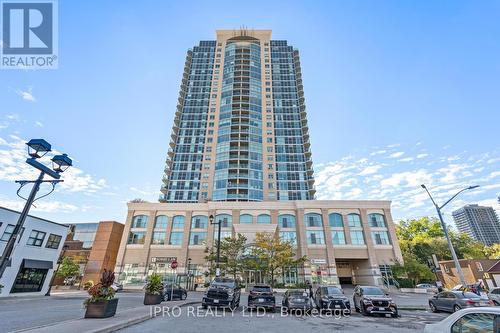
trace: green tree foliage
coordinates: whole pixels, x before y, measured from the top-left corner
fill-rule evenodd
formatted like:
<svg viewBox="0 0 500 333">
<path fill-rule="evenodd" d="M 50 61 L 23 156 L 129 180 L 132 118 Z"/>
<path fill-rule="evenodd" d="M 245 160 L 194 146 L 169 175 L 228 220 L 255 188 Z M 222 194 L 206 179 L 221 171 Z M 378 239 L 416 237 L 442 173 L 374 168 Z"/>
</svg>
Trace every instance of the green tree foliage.
<svg viewBox="0 0 500 333">
<path fill-rule="evenodd" d="M 238 233 L 236 237 L 227 237 L 221 240 L 220 253 L 220 267 L 222 275 L 229 275 L 236 279 L 236 278 L 244 269 L 244 263 L 238 258 L 243 251 L 246 243 L 246 237 Z M 209 264 L 209 270 L 206 275 L 215 275 L 217 251 L 217 241 L 215 241 L 215 245 L 204 250 L 206 254 L 205 258 Z"/>
<path fill-rule="evenodd" d="M 75 263 L 71 257 L 65 257 L 62 261 L 59 268 L 57 272 L 57 276 L 66 279 L 75 277 L 79 276 L 80 270 L 80 269 L 79 265 Z"/>
<path fill-rule="evenodd" d="M 498 243 L 497 243 L 485 248 L 485 255 L 490 259 L 500 259 L 500 244 Z"/>
</svg>

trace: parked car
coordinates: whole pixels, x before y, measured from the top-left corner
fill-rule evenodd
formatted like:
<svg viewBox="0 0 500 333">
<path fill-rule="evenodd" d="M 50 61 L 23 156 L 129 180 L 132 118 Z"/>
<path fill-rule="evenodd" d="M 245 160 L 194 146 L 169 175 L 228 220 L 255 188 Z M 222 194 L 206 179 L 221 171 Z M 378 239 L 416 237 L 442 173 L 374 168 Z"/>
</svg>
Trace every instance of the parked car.
<svg viewBox="0 0 500 333">
<path fill-rule="evenodd" d="M 494 305 L 498 306 L 499 304 L 500 306 L 500 287 L 495 287 L 497 288 L 492 288 L 488 294 L 488 298 L 492 301 L 493 301 Z"/>
<path fill-rule="evenodd" d="M 389 296 L 386 292 L 380 288 L 375 286 L 356 286 L 354 290 L 353 297 L 353 301 L 356 312 L 360 312 L 364 315 L 377 314 L 389 314 L 393 317 L 398 317 L 398 311 L 396 303 Z"/>
<path fill-rule="evenodd" d="M 429 292 L 438 292 L 438 288 L 435 285 L 427 283 L 423 283 L 421 284 L 417 284 L 416 287 L 418 289 L 425 289 Z"/>
<path fill-rule="evenodd" d="M 241 289 L 238 284 L 234 279 L 221 277 L 216 277 L 211 283 L 206 291 L 202 300 L 202 307 L 207 309 L 207 306 L 227 306 L 233 308 L 238 308 L 240 303 Z"/>
<path fill-rule="evenodd" d="M 287 310 L 292 310 L 297 309 L 304 310 L 308 310 L 312 309 L 312 305 L 311 300 L 309 296 L 309 291 L 302 289 L 290 289 L 285 292 L 282 302 L 282 306 Z"/>
<path fill-rule="evenodd" d="M 456 291 L 446 291 L 439 293 L 435 295 L 429 299 L 429 305 L 430 309 L 434 312 L 442 311 L 451 312 L 455 312 L 463 308 L 476 307 L 492 306 L 493 302 L 486 298 L 482 298 L 478 295 L 472 292 Z"/>
<path fill-rule="evenodd" d="M 457 311 L 438 323 L 428 324 L 425 327 L 424 332 L 427 333 L 458 332 L 474 332 L 495 333 L 500 332 L 500 325 L 499 321 L 500 315 L 500 308 L 492 307 L 479 307 L 477 308 L 468 308 Z"/>
<path fill-rule="evenodd" d="M 123 285 L 119 283 L 113 283 L 111 286 L 112 289 L 116 292 L 122 291 L 123 289 Z"/>
<path fill-rule="evenodd" d="M 349 299 L 345 296 L 343 290 L 335 286 L 319 286 L 316 290 L 314 297 L 314 302 L 317 309 L 346 309 L 350 311 L 351 308 Z"/>
<path fill-rule="evenodd" d="M 163 289 L 163 300 L 165 301 L 169 301 L 175 299 L 185 300 L 187 297 L 187 290 L 180 286 L 179 284 L 175 283 L 174 284 L 170 283 L 165 283 Z"/>
<path fill-rule="evenodd" d="M 251 288 L 248 297 L 248 308 L 261 308 L 268 309 L 274 311 L 275 309 L 275 297 L 274 293 L 272 289 L 269 285 L 256 285 Z"/>
</svg>

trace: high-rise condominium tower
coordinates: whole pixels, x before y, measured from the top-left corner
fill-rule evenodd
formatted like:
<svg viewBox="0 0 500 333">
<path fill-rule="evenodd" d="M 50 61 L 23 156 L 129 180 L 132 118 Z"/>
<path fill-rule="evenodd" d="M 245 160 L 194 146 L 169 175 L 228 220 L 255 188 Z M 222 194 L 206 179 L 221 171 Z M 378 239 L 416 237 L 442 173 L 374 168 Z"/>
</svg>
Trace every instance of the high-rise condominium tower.
<svg viewBox="0 0 500 333">
<path fill-rule="evenodd" d="M 476 240 L 488 246 L 490 246 L 496 243 L 500 243 L 500 223 L 495 211 L 492 207 L 480 206 L 476 204 L 474 205 L 467 205 L 457 210 L 452 212 L 452 215 L 456 225 L 460 232 L 466 233 Z"/>
<path fill-rule="evenodd" d="M 314 200 L 314 182 L 299 55 L 298 51 L 283 40 L 271 40 L 271 30 L 242 30 L 218 30 L 216 41 L 202 41 L 187 53 L 185 65 L 164 175 L 160 201 L 165 202 L 241 201 L 292 200 Z"/>
</svg>

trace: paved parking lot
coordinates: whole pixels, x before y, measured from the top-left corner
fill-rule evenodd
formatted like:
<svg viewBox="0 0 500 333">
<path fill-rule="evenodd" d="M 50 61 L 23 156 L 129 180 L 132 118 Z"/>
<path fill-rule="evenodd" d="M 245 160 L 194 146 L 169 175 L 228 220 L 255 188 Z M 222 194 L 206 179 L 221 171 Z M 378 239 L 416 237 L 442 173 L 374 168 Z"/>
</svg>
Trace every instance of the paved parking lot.
<svg viewBox="0 0 500 333">
<path fill-rule="evenodd" d="M 424 311 L 401 311 L 401 317 L 396 319 L 388 317 L 365 317 L 354 312 L 350 317 L 330 317 L 291 315 L 278 311 L 274 313 L 268 312 L 250 312 L 244 307 L 247 303 L 247 295 L 242 295 L 240 307 L 234 311 L 211 308 L 204 310 L 198 305 L 176 309 L 167 309 L 155 318 L 119 331 L 128 333 L 137 332 L 155 332 L 167 330 L 178 333 L 202 331 L 203 332 L 221 331 L 236 332 L 258 332 L 262 331 L 271 332 L 330 332 L 334 331 L 343 332 L 366 332 L 370 331 L 377 332 L 422 332 L 425 324 L 440 321 L 448 314 L 435 314 Z M 277 304 L 281 304 L 281 297 L 277 296 Z M 168 306 L 168 302 L 161 305 Z"/>
</svg>

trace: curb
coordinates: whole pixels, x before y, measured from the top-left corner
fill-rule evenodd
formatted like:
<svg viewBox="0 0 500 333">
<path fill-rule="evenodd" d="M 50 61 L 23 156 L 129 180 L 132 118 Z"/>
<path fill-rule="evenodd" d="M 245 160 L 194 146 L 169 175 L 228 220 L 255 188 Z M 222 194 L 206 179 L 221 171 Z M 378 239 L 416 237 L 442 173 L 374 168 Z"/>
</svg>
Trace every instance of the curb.
<svg viewBox="0 0 500 333">
<path fill-rule="evenodd" d="M 398 310 L 416 311 L 427 311 L 428 309 L 427 307 L 421 306 L 398 306 Z"/>
</svg>

